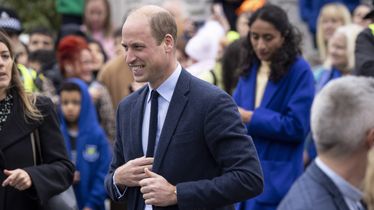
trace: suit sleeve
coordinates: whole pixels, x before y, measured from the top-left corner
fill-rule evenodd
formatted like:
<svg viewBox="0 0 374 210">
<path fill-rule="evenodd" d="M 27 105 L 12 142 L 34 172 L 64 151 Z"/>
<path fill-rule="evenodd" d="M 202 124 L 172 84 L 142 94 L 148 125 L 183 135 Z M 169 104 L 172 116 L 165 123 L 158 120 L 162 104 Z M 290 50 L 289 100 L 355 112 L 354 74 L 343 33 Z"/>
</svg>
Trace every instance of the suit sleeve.
<svg viewBox="0 0 374 210">
<path fill-rule="evenodd" d="M 57 115 L 54 109 L 54 107 L 50 99 L 44 98 L 38 100 L 39 108 L 43 114 L 44 118 L 41 124 L 38 128 L 41 148 L 41 153 L 43 158 L 43 162 L 41 165 L 25 168 L 25 170 L 31 177 L 33 186 L 37 193 L 39 199 L 44 203 L 52 196 L 65 190 L 72 184 L 74 169 L 74 165 L 69 161 L 65 145 L 59 126 L 57 119 Z"/>
<path fill-rule="evenodd" d="M 112 200 L 117 201 L 124 200 L 126 196 L 122 196 L 118 194 L 116 187 L 114 185 L 113 180 L 113 176 L 116 169 L 120 166 L 124 164 L 125 164 L 123 145 L 121 138 L 121 133 L 122 129 L 118 128 L 117 130 L 116 128 L 116 137 L 113 150 L 113 157 L 110 165 L 109 172 L 106 176 L 105 179 L 105 187 L 107 192 L 109 196 Z M 122 125 L 121 116 L 121 107 L 123 106 L 119 106 L 117 113 L 116 121 L 118 126 L 121 127 Z"/>
<path fill-rule="evenodd" d="M 177 184 L 177 193 L 178 205 L 180 209 L 192 209 L 205 207 L 209 206 L 210 208 L 221 207 L 227 205 L 253 197 L 261 193 L 263 189 L 263 177 L 254 145 L 251 138 L 246 134 L 247 132 L 241 121 L 236 105 L 228 95 L 221 93 L 207 100 L 207 109 L 204 121 L 204 133 L 206 144 L 210 152 L 222 171 L 221 175 L 210 180 L 202 180 L 186 182 Z"/>
</svg>

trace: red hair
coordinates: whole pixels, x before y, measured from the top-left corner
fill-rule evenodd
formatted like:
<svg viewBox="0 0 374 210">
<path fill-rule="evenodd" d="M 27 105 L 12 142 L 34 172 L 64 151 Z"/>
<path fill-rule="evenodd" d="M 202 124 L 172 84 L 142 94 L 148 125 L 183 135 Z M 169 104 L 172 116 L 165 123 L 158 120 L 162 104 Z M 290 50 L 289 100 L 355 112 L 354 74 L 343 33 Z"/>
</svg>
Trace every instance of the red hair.
<svg viewBox="0 0 374 210">
<path fill-rule="evenodd" d="M 64 64 L 67 62 L 73 63 L 78 60 L 79 60 L 81 51 L 85 49 L 89 49 L 88 46 L 87 41 L 83 38 L 79 36 L 73 35 L 69 35 L 65 37 L 60 40 L 57 50 L 57 58 L 59 65 L 61 73 L 65 76 L 65 71 Z"/>
</svg>

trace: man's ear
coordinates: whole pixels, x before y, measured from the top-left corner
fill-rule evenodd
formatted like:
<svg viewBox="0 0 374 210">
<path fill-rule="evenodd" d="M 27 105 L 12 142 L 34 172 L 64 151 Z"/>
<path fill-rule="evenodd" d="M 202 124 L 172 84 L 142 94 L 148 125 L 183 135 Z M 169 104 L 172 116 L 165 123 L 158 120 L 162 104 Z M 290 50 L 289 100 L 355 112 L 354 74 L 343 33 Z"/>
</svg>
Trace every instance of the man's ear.
<svg viewBox="0 0 374 210">
<path fill-rule="evenodd" d="M 168 34 L 166 34 L 164 38 L 164 44 L 165 48 L 164 46 L 165 52 L 167 52 L 168 53 L 173 51 L 174 47 L 174 39 L 172 35 Z"/>
<path fill-rule="evenodd" d="M 373 148 L 374 144 L 374 128 L 373 128 L 369 130 L 366 136 L 366 143 L 368 146 L 370 148 L 368 149 Z"/>
</svg>

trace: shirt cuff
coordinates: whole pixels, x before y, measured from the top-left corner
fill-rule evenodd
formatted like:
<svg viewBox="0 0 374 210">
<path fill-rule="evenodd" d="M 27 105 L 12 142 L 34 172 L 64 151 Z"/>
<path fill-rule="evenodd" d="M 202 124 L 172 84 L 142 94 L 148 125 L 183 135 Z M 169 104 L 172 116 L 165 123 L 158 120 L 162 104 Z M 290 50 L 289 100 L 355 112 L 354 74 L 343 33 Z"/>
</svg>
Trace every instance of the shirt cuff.
<svg viewBox="0 0 374 210">
<path fill-rule="evenodd" d="M 121 199 L 123 197 L 127 190 L 127 188 L 126 186 L 124 190 L 121 194 L 121 192 L 120 188 L 116 185 L 115 180 L 116 172 L 114 172 L 112 179 L 116 194 L 117 198 L 117 199 Z"/>
</svg>

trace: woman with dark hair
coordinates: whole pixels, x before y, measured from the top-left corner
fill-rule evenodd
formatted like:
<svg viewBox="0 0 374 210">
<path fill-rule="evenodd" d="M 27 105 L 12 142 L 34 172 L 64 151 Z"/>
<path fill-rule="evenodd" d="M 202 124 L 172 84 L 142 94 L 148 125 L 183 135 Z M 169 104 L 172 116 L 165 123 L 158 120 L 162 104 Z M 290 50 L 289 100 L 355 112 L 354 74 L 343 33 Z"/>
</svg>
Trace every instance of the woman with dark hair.
<svg viewBox="0 0 374 210">
<path fill-rule="evenodd" d="M 264 191 L 260 196 L 242 203 L 238 207 L 238 209 L 275 209 L 296 179 L 303 172 L 303 141 L 309 130 L 309 120 L 310 110 L 314 95 L 314 80 L 309 64 L 301 57 L 300 48 L 301 37 L 290 23 L 286 14 L 279 6 L 267 5 L 254 13 L 249 20 L 250 31 L 248 35 L 247 56 L 246 64 L 233 96 L 238 105 L 242 119 L 254 141 L 258 152 L 264 175 L 265 184 Z"/>
<path fill-rule="evenodd" d="M 234 41 L 229 45 L 226 48 L 223 53 L 222 60 L 221 58 L 222 72 L 222 78 L 223 88 L 228 94 L 232 95 L 233 92 L 237 84 L 240 75 L 239 69 L 240 71 L 240 65 L 243 61 L 242 60 L 244 55 L 246 55 L 246 48 L 242 47 L 247 43 L 247 39 L 244 37 Z"/>
<path fill-rule="evenodd" d="M 0 32 L 0 181 L 1 185 L 0 190 L 0 210 L 15 209 L 28 209 L 33 210 L 40 209 L 53 196 L 65 190 L 72 184 L 73 178 L 74 166 L 68 159 L 64 143 L 63 137 L 60 131 L 54 106 L 48 98 L 40 96 L 37 97 L 30 93 L 26 93 L 14 60 L 15 59 L 9 39 L 4 34 Z M 40 154 L 41 158 L 37 158 Z"/>
<path fill-rule="evenodd" d="M 98 74 L 102 69 L 108 60 L 108 57 L 104 50 L 104 49 L 101 43 L 98 41 L 94 39 L 88 39 L 87 42 L 93 58 L 92 69 L 93 67 L 93 75 L 96 80 Z"/>
</svg>

